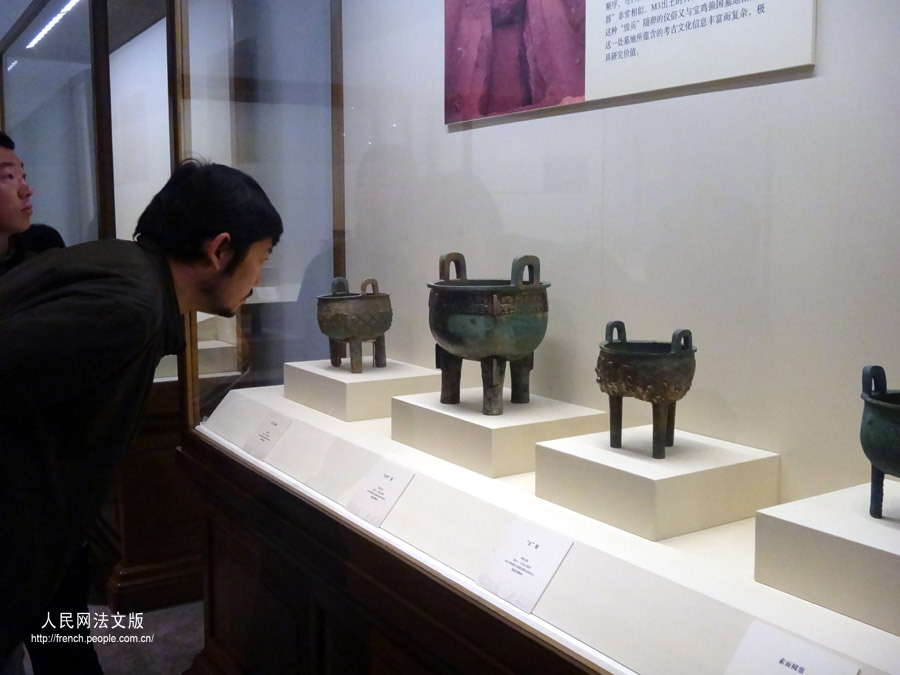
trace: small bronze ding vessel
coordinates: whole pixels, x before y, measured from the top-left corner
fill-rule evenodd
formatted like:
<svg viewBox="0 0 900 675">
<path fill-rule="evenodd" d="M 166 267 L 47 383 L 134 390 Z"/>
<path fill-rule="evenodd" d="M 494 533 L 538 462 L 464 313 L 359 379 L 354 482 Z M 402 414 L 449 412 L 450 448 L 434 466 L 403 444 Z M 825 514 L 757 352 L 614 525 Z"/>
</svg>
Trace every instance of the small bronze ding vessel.
<svg viewBox="0 0 900 675">
<path fill-rule="evenodd" d="M 862 374 L 862 390 L 861 397 L 864 403 L 860 432 L 860 439 L 863 450 L 871 465 L 871 487 L 869 512 L 872 517 L 882 518 L 884 476 L 887 474 L 900 477 L 900 390 L 887 390 L 885 370 L 880 366 L 873 365 L 864 367 Z"/>
<path fill-rule="evenodd" d="M 674 332 L 671 342 L 627 341 L 625 327 L 623 321 L 610 321 L 606 327 L 606 341 L 601 344 L 596 369 L 597 378 L 601 391 L 609 395 L 610 431 L 610 447 L 621 448 L 622 412 L 622 398 L 627 396 L 650 402 L 653 410 L 653 458 L 665 458 L 665 447 L 674 445 L 674 425 L 676 401 L 682 399 L 690 388 L 695 370 L 695 358 L 691 331 L 682 328 Z"/>
<path fill-rule="evenodd" d="M 332 294 L 318 296 L 317 309 L 317 319 L 320 329 L 329 339 L 331 365 L 336 367 L 341 366 L 343 343 L 349 344 L 351 373 L 362 373 L 362 341 L 373 341 L 374 367 L 386 367 L 385 334 L 392 324 L 392 311 L 389 294 L 379 293 L 377 280 L 369 278 L 362 282 L 360 293 L 350 293 L 347 278 L 337 277 L 332 281 Z"/>
</svg>

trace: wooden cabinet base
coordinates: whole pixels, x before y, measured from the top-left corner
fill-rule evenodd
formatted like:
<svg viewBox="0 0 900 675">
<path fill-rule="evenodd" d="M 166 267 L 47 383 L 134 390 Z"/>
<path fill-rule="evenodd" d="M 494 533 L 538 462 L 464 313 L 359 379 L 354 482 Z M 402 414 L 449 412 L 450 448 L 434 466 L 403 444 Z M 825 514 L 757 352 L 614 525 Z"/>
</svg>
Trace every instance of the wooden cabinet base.
<svg viewBox="0 0 900 675">
<path fill-rule="evenodd" d="M 202 587 L 202 563 L 199 557 L 168 561 L 163 563 L 128 567 L 120 563 L 116 565 L 107 580 L 105 586 L 107 602 L 111 608 L 121 611 L 144 611 L 161 607 L 198 600 L 200 596 L 199 591 Z"/>
<path fill-rule="evenodd" d="M 149 407 L 135 441 L 122 460 L 115 474 L 107 502 L 89 537 L 95 586 L 105 594 L 105 601 L 115 612 L 147 611 L 199 599 L 202 595 L 202 502 L 177 461 L 177 447 L 181 442 L 179 404 L 177 382 L 154 383 Z"/>
<path fill-rule="evenodd" d="M 194 675 L 242 673 L 450 673 L 566 674 L 597 671 L 543 637 L 530 631 L 380 541 L 318 505 L 284 489 L 192 433 L 181 450 L 182 463 L 206 502 L 205 577 L 206 645 L 189 672 Z"/>
</svg>

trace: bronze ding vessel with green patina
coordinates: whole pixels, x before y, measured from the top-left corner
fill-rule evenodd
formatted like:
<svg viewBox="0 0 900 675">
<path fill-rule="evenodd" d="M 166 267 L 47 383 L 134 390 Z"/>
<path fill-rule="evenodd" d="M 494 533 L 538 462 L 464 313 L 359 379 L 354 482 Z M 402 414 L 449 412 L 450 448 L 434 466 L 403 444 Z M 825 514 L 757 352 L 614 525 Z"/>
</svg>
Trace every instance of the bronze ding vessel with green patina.
<svg viewBox="0 0 900 675">
<path fill-rule="evenodd" d="M 862 397 L 864 404 L 860 432 L 860 439 L 863 450 L 871 465 L 870 515 L 876 518 L 882 518 L 884 476 L 887 474 L 900 477 L 900 390 L 887 390 L 885 370 L 880 366 L 874 365 L 865 367 L 862 372 Z"/>
<path fill-rule="evenodd" d="M 548 317 L 547 282 L 540 282 L 540 260 L 535 256 L 521 256 L 513 261 L 509 279 L 467 279 L 465 257 L 460 252 L 442 255 L 439 262 L 440 281 L 429 283 L 429 321 L 432 334 L 436 342 L 436 367 L 442 371 L 441 403 L 458 403 L 462 360 L 479 360 L 482 369 L 483 393 L 482 412 L 487 415 L 500 415 L 503 411 L 502 393 L 507 361 L 511 368 L 512 403 L 526 403 L 530 400 L 529 381 L 533 363 L 533 354 L 546 333 Z M 457 278 L 451 278 L 451 266 L 455 267 Z"/>
</svg>

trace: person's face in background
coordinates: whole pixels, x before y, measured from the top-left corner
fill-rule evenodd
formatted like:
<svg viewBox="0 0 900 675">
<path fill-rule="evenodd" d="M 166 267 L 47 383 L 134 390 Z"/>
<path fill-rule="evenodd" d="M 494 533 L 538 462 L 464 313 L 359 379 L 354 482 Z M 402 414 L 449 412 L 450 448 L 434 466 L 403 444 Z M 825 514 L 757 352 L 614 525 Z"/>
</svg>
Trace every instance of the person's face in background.
<svg viewBox="0 0 900 675">
<path fill-rule="evenodd" d="M 35 193 L 27 183 L 23 164 L 15 152 L 6 148 L 0 148 L 0 236 L 7 237 L 25 231 L 29 226 L 33 210 L 30 197 Z"/>
</svg>

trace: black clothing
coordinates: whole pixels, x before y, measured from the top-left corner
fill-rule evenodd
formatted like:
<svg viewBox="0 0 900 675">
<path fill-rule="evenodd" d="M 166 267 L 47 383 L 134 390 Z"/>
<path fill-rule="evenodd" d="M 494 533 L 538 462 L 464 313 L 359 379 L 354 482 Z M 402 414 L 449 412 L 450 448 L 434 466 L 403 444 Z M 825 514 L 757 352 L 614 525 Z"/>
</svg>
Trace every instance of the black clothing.
<svg viewBox="0 0 900 675">
<path fill-rule="evenodd" d="M 67 568 L 61 581 L 49 603 L 42 611 L 39 619 L 28 629 L 25 640 L 34 675 L 61 675 L 68 673 L 80 675 L 104 675 L 93 644 L 87 641 L 94 618 L 88 607 L 90 572 L 88 546 L 85 542 L 77 551 Z M 54 634 L 69 636 L 80 636 L 82 642 L 51 643 L 40 640 Z M 61 618 L 66 612 L 71 619 L 71 627 L 64 627 Z M 89 616 L 88 625 L 78 624 L 79 614 Z M 48 618 L 53 626 L 46 624 Z"/>
<path fill-rule="evenodd" d="M 68 672 L 83 675 L 102 675 L 103 671 L 92 643 L 86 641 L 90 633 L 89 626 L 79 625 L 73 628 L 62 627 L 60 617 L 65 613 L 73 617 L 89 615 L 88 600 L 90 585 L 90 569 L 88 547 L 85 542 L 78 550 L 71 561 L 40 619 L 27 630 L 25 640 L 33 671 L 37 675 L 57 675 Z M 8 255 L 0 261 L 0 276 L 37 254 L 52 248 L 64 248 L 65 244 L 61 236 L 54 228 L 41 224 L 32 224 L 25 232 L 10 237 Z M 46 642 L 42 639 L 54 631 L 66 636 L 80 636 L 82 641 L 61 643 Z M 46 618 L 51 618 L 58 626 L 52 630 L 47 631 Z"/>
<path fill-rule="evenodd" d="M 130 445 L 143 412 L 160 357 L 184 349 L 183 324 L 167 259 L 151 246 L 120 240 L 105 240 L 45 252 L 0 278 L 0 664 L 41 616 L 68 565 L 100 509 L 117 460 Z"/>
<path fill-rule="evenodd" d="M 63 248 L 65 244 L 60 234 L 52 227 L 42 224 L 33 224 L 25 231 L 10 237 L 8 255 L 0 261 L 0 277 L 4 274 L 36 254 L 52 248 Z"/>
</svg>

